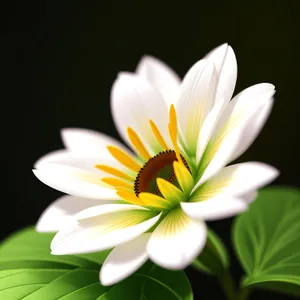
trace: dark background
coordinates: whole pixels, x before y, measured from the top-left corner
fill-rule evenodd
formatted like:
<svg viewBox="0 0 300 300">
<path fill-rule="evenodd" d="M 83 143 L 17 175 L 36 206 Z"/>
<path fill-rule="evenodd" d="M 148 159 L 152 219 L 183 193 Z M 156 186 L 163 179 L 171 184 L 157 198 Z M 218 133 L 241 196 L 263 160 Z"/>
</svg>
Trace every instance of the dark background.
<svg viewBox="0 0 300 300">
<path fill-rule="evenodd" d="M 42 211 L 61 194 L 44 185 L 35 178 L 31 171 L 34 162 L 43 154 L 62 147 L 59 134 L 60 128 L 74 126 L 94 129 L 118 137 L 111 118 L 109 100 L 111 86 L 118 72 L 122 70 L 133 71 L 140 57 L 145 53 L 153 55 L 170 64 L 182 77 L 192 64 L 214 47 L 224 42 L 231 44 L 238 58 L 239 74 L 236 90 L 238 92 L 250 85 L 261 82 L 272 82 L 277 88 L 275 105 L 271 116 L 262 133 L 251 148 L 240 160 L 261 160 L 276 166 L 282 173 L 276 184 L 300 186 L 299 105 L 299 71 L 300 21 L 297 1 L 225 1 L 163 2 L 139 2 L 135 5 L 126 1 L 99 1 L 89 3 L 81 1 L 76 3 L 44 1 L 38 4 L 25 1 L 17 3 L 10 2 L 10 7 L 2 9 L 1 66 L 2 77 L 1 86 L 1 198 L 0 239 L 19 228 L 36 222 Z M 212 278 L 207 277 L 192 270 L 188 270 L 197 299 L 224 298 Z M 230 219 L 212 225 L 230 247 Z M 284 296 L 263 292 L 255 292 L 252 299 L 289 299 Z M 237 263 L 233 260 L 233 271 L 237 280 L 241 273 Z"/>
</svg>

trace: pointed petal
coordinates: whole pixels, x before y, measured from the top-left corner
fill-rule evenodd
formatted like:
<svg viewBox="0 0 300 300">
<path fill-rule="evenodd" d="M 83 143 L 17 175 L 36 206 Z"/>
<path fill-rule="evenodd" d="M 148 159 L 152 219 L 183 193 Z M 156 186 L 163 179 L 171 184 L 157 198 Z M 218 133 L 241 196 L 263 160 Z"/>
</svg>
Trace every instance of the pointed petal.
<svg viewBox="0 0 300 300">
<path fill-rule="evenodd" d="M 249 128 L 256 122 L 257 118 L 264 109 L 266 105 L 268 106 L 270 100 L 275 93 L 274 86 L 266 83 L 262 83 L 250 87 L 246 89 L 233 98 L 221 115 L 212 135 L 212 142 L 219 146 L 231 131 L 236 130 L 241 132 L 237 147 L 228 163 L 234 159 L 232 158 L 237 158 L 237 154 L 242 152 L 245 148 L 244 144 L 248 147 L 258 130 L 260 125 L 256 126 L 254 125 L 253 133 L 249 134 L 249 138 L 244 135 L 249 131 L 252 132 Z M 239 148 L 243 148 L 240 151 Z"/>
<path fill-rule="evenodd" d="M 224 108 L 224 100 L 221 100 L 216 103 L 215 104 L 203 123 L 203 125 L 200 129 L 197 145 L 196 160 L 196 162 L 198 165 L 200 161 L 210 139 L 214 129 L 217 123 L 218 119 Z"/>
<path fill-rule="evenodd" d="M 258 192 L 257 191 L 253 191 L 249 192 L 238 197 L 247 203 L 249 204 L 253 202 L 257 197 L 258 196 Z"/>
<path fill-rule="evenodd" d="M 205 245 L 206 242 L 207 232 L 205 223 L 193 220 L 183 213 L 183 211 L 179 208 L 171 211 L 163 220 L 153 232 L 147 247 L 150 259 L 157 264 L 164 268 L 177 270 L 178 269 L 182 269 L 188 266 L 199 254 Z"/>
<path fill-rule="evenodd" d="M 50 164 L 55 164 L 78 168 L 83 169 L 89 171 L 95 172 L 96 168 L 94 167 L 99 164 L 104 163 L 109 166 L 113 167 L 117 167 L 120 169 L 124 169 L 120 164 L 114 161 L 112 157 L 106 158 L 102 158 L 89 155 L 72 152 L 68 150 L 63 149 L 57 151 L 51 152 L 43 156 L 35 163 L 34 168 L 37 169 L 41 169 L 45 167 Z M 103 172 L 99 172 L 99 174 L 106 174 Z"/>
<path fill-rule="evenodd" d="M 113 138 L 106 135 L 102 133 L 91 130 L 84 129 L 78 128 L 65 128 L 61 130 L 61 137 L 66 148 L 71 151 L 79 154 L 83 154 L 87 156 L 90 155 L 97 157 L 111 158 L 109 153 L 107 150 L 107 146 L 113 146 L 117 147 L 126 151 L 126 147 L 119 142 Z"/>
<path fill-rule="evenodd" d="M 199 132 L 202 124 L 213 105 L 215 97 L 215 93 L 217 77 L 217 74 L 213 63 L 210 63 L 206 60 L 201 60 L 193 65 L 184 78 L 181 86 L 179 99 L 176 105 L 176 109 L 178 116 L 178 121 L 188 147 L 191 152 L 195 152 Z"/>
<path fill-rule="evenodd" d="M 157 185 L 161 193 L 164 197 L 166 199 L 170 202 L 173 203 L 178 203 L 185 200 L 185 197 L 182 191 L 176 187 L 176 186 L 169 182 L 161 178 L 157 178 Z"/>
<path fill-rule="evenodd" d="M 214 173 L 226 165 L 231 161 L 240 145 L 243 140 L 243 135 L 245 128 L 252 126 L 251 121 L 253 116 L 259 113 L 264 104 L 270 99 L 274 93 L 274 86 L 267 84 L 259 84 L 245 90 L 235 97 L 223 111 L 214 129 L 210 140 L 201 160 L 199 174 L 203 174 L 204 169 L 207 174 L 201 178 L 201 182 L 203 182 L 209 178 Z M 222 164 L 216 162 L 221 158 Z M 205 169 L 211 168 L 214 172 Z"/>
<path fill-rule="evenodd" d="M 211 221 L 231 217 L 246 210 L 247 210 L 248 206 L 246 202 L 240 199 L 231 197 L 227 195 L 222 196 L 203 201 L 197 202 L 182 202 L 181 205 L 182 208 L 185 213 L 192 218 L 203 220 L 207 220 Z"/>
<path fill-rule="evenodd" d="M 147 261 L 148 257 L 146 247 L 149 239 L 152 233 L 146 233 L 126 243 L 117 246 L 111 251 L 101 268 L 100 275 L 100 281 L 102 285 L 107 286 L 112 285 L 128 277 L 136 271 Z"/>
<path fill-rule="evenodd" d="M 184 166 L 180 163 L 176 161 L 173 164 L 174 169 L 176 177 L 177 180 L 181 188 L 187 197 L 189 195 L 193 187 L 194 183 L 193 177 L 192 176 L 185 166 Z"/>
<path fill-rule="evenodd" d="M 55 232 L 59 230 L 64 224 L 70 220 L 70 218 L 80 211 L 89 207 L 101 204 L 107 204 L 111 201 L 94 201 L 96 200 L 65 195 L 59 198 L 49 205 L 40 217 L 36 225 L 36 231 L 41 232 Z"/>
<path fill-rule="evenodd" d="M 224 44 L 214 49 L 204 57 L 208 60 L 214 63 L 216 69 L 218 74 L 218 80 L 216 94 L 216 101 L 217 103 L 220 99 L 224 99 L 227 104 L 231 98 L 233 94 L 237 78 L 237 63 L 235 55 L 233 50 L 228 44 Z"/>
<path fill-rule="evenodd" d="M 192 192 L 196 190 L 199 186 L 213 176 L 218 173 L 219 170 L 226 166 L 230 158 L 234 152 L 237 146 L 239 140 L 240 130 L 234 130 L 229 133 L 224 141 L 222 141 L 221 146 L 214 148 L 214 144 L 210 149 L 211 144 L 209 144 L 207 149 L 203 156 L 199 169 L 199 175 L 203 174 L 194 187 Z"/>
<path fill-rule="evenodd" d="M 101 177 L 97 171 L 93 172 L 84 170 L 77 168 L 55 164 L 51 165 L 49 164 L 41 169 L 33 170 L 33 172 L 37 178 L 45 184 L 64 193 L 79 197 L 89 198 L 93 199 L 110 200 L 119 200 L 120 198 L 116 193 L 115 189 L 110 188 L 109 185 L 104 184 L 101 180 Z"/>
<path fill-rule="evenodd" d="M 274 180 L 279 174 L 278 170 L 266 164 L 257 162 L 248 162 L 233 165 L 224 168 L 206 182 L 201 186 L 193 193 L 191 197 L 191 201 L 200 201 L 208 199 L 217 197 L 223 194 L 236 195 L 242 195 L 251 191 L 256 190 L 264 186 Z"/>
<path fill-rule="evenodd" d="M 151 119 L 158 127 L 165 141 L 170 144 L 170 141 L 168 133 L 168 108 L 161 95 L 151 84 L 141 77 L 128 73 L 123 73 L 118 76 L 113 86 L 111 97 L 111 106 L 114 122 L 122 138 L 129 144 L 131 144 L 127 135 L 127 128 L 130 127 L 138 134 L 142 141 L 153 148 L 160 147 L 153 133 L 149 124 L 149 119 Z"/>
<path fill-rule="evenodd" d="M 129 241 L 142 234 L 152 227 L 158 220 L 160 216 L 155 213 L 138 206 L 122 204 L 117 205 L 111 204 L 93 207 L 85 210 L 76 215 L 72 221 L 59 231 L 52 241 L 51 247 L 52 253 L 56 255 L 85 253 L 94 252 L 109 249 L 118 245 Z"/>
<path fill-rule="evenodd" d="M 141 192 L 143 193 L 139 193 L 139 198 L 145 206 L 161 209 L 167 209 L 171 207 L 172 205 L 172 203 L 167 199 L 165 199 L 157 195 L 151 193 L 145 192 Z"/>
<path fill-rule="evenodd" d="M 163 95 L 164 99 L 168 105 L 174 104 L 174 103 L 178 97 L 178 93 L 181 81 L 178 75 L 168 66 L 163 62 L 158 59 L 151 56 L 144 56 L 139 63 L 137 68 L 136 73 L 140 75 L 146 79 L 154 85 L 159 92 Z"/>
<path fill-rule="evenodd" d="M 249 126 L 245 126 L 243 130 L 239 144 L 231 160 L 232 161 L 241 156 L 252 144 L 259 134 L 267 120 L 270 114 L 273 104 L 274 100 L 275 99 L 271 98 L 265 102 L 258 111 L 257 113 L 253 115 L 249 121 Z"/>
</svg>

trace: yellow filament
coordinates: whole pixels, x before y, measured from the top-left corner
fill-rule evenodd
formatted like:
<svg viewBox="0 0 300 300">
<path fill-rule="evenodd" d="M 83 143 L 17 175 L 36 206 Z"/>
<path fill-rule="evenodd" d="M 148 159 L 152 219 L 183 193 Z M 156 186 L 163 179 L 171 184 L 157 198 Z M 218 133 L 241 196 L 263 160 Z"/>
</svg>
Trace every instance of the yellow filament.
<svg viewBox="0 0 300 300">
<path fill-rule="evenodd" d="M 105 183 L 117 188 L 117 187 L 132 188 L 133 188 L 132 184 L 126 182 L 122 180 L 114 178 L 102 178 L 101 180 Z"/>
<path fill-rule="evenodd" d="M 151 119 L 149 120 L 152 131 L 154 135 L 159 143 L 163 148 L 164 150 L 168 150 L 168 147 L 161 134 L 154 122 Z"/>
<path fill-rule="evenodd" d="M 112 146 L 108 146 L 107 148 L 113 157 L 125 166 L 130 169 L 138 173 L 141 167 L 133 158 L 123 151 L 116 147 Z"/>
<path fill-rule="evenodd" d="M 169 115 L 169 125 L 168 125 L 170 137 L 176 154 L 177 160 L 182 164 L 184 164 L 181 158 L 177 142 L 177 118 L 175 109 L 173 103 L 170 108 Z"/>
<path fill-rule="evenodd" d="M 140 199 L 134 194 L 126 190 L 120 189 L 117 190 L 117 195 L 118 195 L 127 202 L 133 204 L 139 205 L 143 205 L 142 200 Z"/>
<path fill-rule="evenodd" d="M 129 138 L 132 144 L 136 149 L 139 154 L 147 160 L 149 160 L 151 157 L 146 148 L 140 139 L 137 134 L 132 128 L 128 127 L 127 131 L 128 135 Z"/>
<path fill-rule="evenodd" d="M 100 170 L 110 174 L 126 180 L 134 181 L 134 178 L 129 175 L 114 168 L 106 165 L 96 165 L 95 167 Z"/>
</svg>

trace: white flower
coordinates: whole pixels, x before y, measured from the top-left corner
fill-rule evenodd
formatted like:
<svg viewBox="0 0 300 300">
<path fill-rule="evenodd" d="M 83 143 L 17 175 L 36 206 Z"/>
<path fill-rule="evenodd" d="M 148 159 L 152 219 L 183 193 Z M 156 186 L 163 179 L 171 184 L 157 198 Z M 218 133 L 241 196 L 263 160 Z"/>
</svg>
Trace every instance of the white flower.
<svg viewBox="0 0 300 300">
<path fill-rule="evenodd" d="M 236 60 L 232 48 L 225 44 L 215 49 L 191 68 L 181 82 L 176 74 L 163 63 L 153 57 L 143 57 L 135 74 L 121 73 L 113 85 L 111 104 L 113 117 L 119 133 L 129 146 L 129 150 L 118 142 L 102 134 L 82 129 L 66 129 L 62 131 L 62 138 L 66 149 L 48 154 L 37 162 L 34 173 L 42 182 L 76 198 L 64 198 L 50 207 L 40 220 L 39 225 L 41 232 L 62 227 L 53 240 L 51 247 L 53 254 L 72 254 L 99 251 L 115 247 L 107 258 L 100 272 L 100 281 L 105 285 L 116 283 L 134 272 L 149 258 L 158 265 L 171 269 L 182 269 L 189 265 L 203 249 L 207 235 L 205 221 L 226 218 L 246 210 L 249 203 L 255 199 L 257 189 L 269 183 L 278 175 L 278 171 L 266 164 L 255 162 L 242 163 L 224 167 L 243 153 L 253 142 L 267 119 L 273 102 L 274 86 L 266 83 L 255 85 L 241 92 L 230 101 L 234 90 L 237 74 Z M 77 213 L 58 225 L 57 220 L 64 214 L 70 215 Z M 118 203 L 100 205 L 99 200 L 114 200 Z"/>
</svg>

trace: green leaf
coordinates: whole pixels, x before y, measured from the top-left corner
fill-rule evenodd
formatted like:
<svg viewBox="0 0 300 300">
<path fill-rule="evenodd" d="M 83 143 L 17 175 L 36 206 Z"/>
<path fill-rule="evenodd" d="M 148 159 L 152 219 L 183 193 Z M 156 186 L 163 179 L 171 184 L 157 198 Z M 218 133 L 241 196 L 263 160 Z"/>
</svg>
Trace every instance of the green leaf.
<svg viewBox="0 0 300 300">
<path fill-rule="evenodd" d="M 247 287 L 255 287 L 275 290 L 296 295 L 300 295 L 300 190 L 286 187 L 282 188 L 277 187 L 264 189 L 260 192 L 257 200 L 251 204 L 249 210 L 237 218 L 233 228 L 233 238 L 234 246 L 240 261 L 246 273 L 242 286 Z"/>
<path fill-rule="evenodd" d="M 148 262 L 137 272 L 127 279 L 111 287 L 103 287 L 99 282 L 99 269 L 110 251 L 82 255 L 62 256 L 55 256 L 50 254 L 50 244 L 54 234 L 41 234 L 36 232 L 32 226 L 20 231 L 5 240 L 0 246 L 0 299 L 15 300 L 55 300 L 90 300 L 137 299 L 141 300 L 162 299 L 176 299 L 189 300 L 193 299 L 191 287 L 184 271 L 173 272 L 156 267 L 153 263 Z"/>
<path fill-rule="evenodd" d="M 216 233 L 209 229 L 208 232 L 208 236 L 205 248 L 197 259 L 193 262 L 193 266 L 198 269 L 210 275 L 220 276 L 227 272 L 229 265 L 229 256 L 227 251 L 223 243 Z"/>
<path fill-rule="evenodd" d="M 26 268 L 28 265 L 32 267 L 47 267 L 51 268 L 56 267 L 68 269 L 73 269 L 77 267 L 88 268 L 92 268 L 94 269 L 99 268 L 99 264 L 102 264 L 110 251 L 107 251 L 85 255 L 59 256 L 51 255 L 50 250 L 50 243 L 54 236 L 52 233 L 45 233 L 41 234 L 36 232 L 33 227 L 29 227 L 14 234 L 3 242 L 0 246 L 0 269 L 5 269 L 9 268 L 22 267 Z"/>
<path fill-rule="evenodd" d="M 158 267 L 154 265 L 149 269 L 142 269 L 129 278 L 113 287 L 105 296 L 104 300 L 115 300 L 122 299 L 122 295 L 127 295 L 128 299 L 132 300 L 149 299 L 162 300 L 166 299 L 175 300 L 192 300 L 193 298 L 192 290 L 189 282 L 184 272 L 182 271 L 169 271 Z"/>
</svg>

